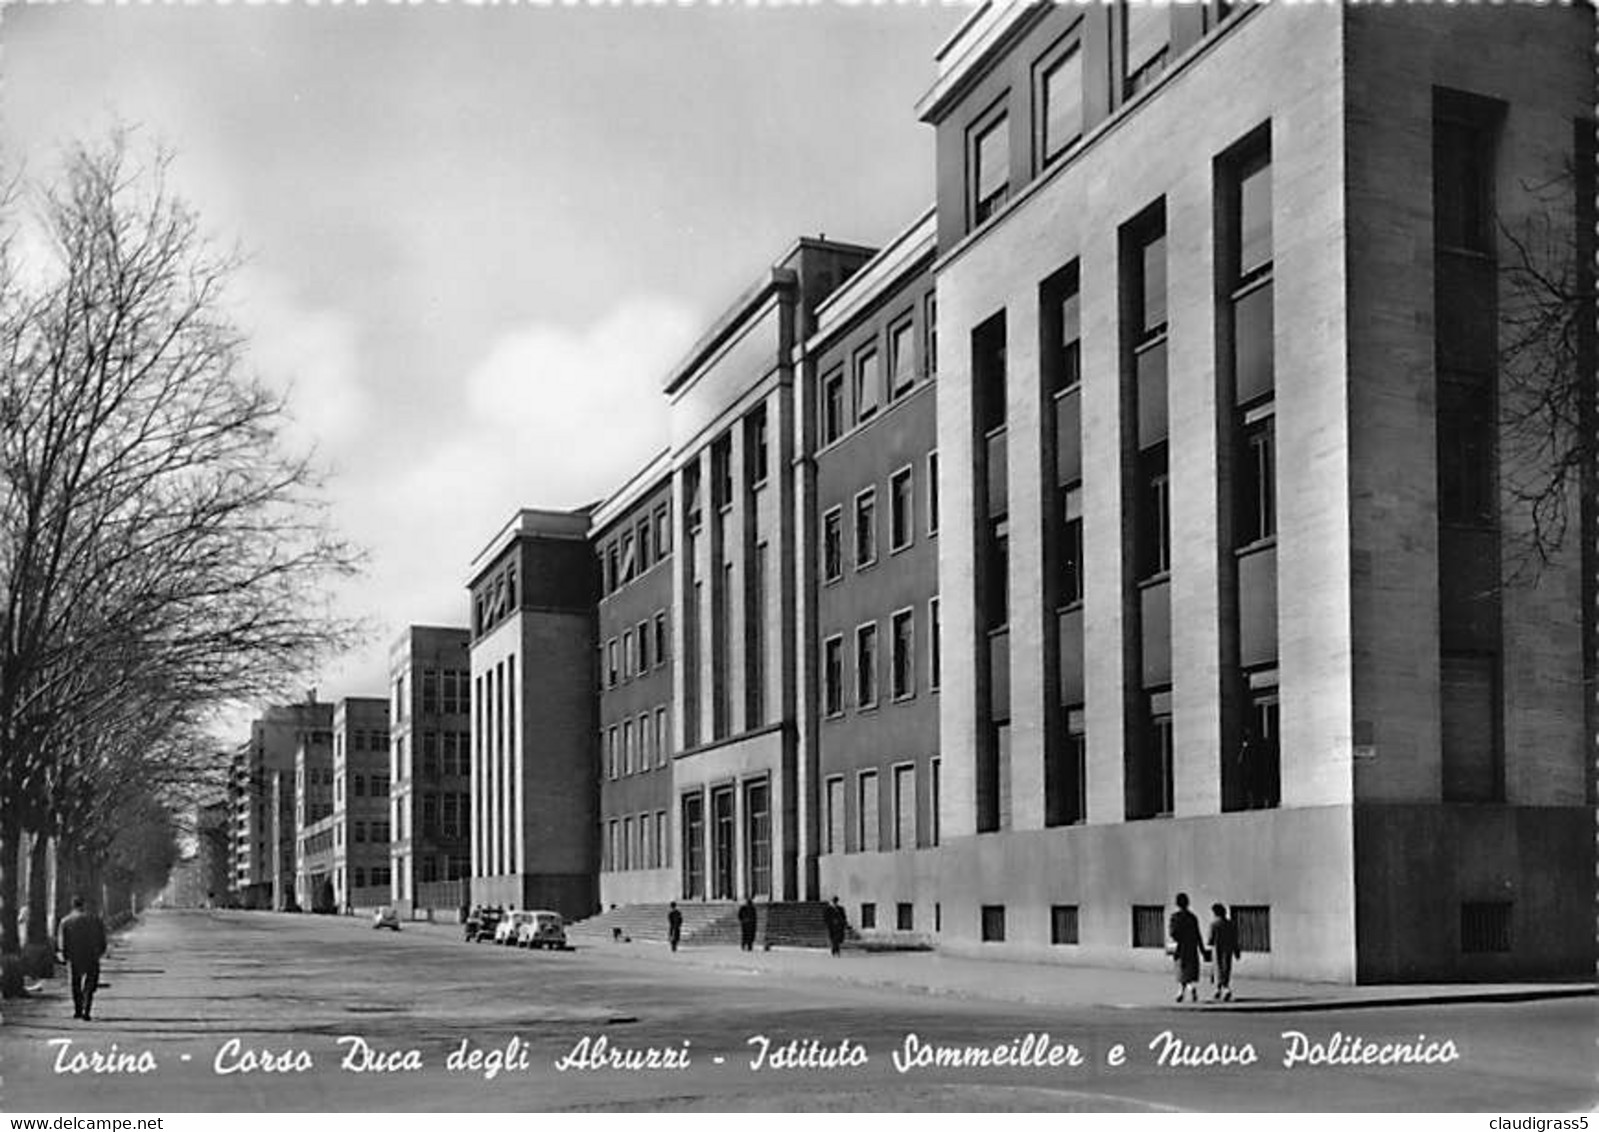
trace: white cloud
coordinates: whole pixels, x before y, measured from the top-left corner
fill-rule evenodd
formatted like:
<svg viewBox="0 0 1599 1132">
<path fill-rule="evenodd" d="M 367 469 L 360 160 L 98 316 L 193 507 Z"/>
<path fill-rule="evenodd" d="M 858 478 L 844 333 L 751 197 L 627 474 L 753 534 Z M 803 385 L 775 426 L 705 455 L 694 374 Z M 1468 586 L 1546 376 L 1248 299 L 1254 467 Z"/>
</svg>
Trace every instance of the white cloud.
<svg viewBox="0 0 1599 1132">
<path fill-rule="evenodd" d="M 625 300 L 587 327 L 574 328 L 535 322 L 499 337 L 459 382 L 458 413 L 436 420 L 410 460 L 392 464 L 392 475 L 339 482 L 336 515 L 349 536 L 372 549 L 371 571 L 341 595 L 350 613 L 370 617 L 380 630 L 369 645 L 329 666 L 323 686 L 325 696 L 380 694 L 386 683 L 386 648 L 408 623 L 464 623 L 467 603 L 464 585 L 471 560 L 518 507 L 572 508 L 604 497 L 667 444 L 667 404 L 659 388 L 670 366 L 685 353 L 703 323 L 692 310 L 671 300 L 645 297 Z"/>
</svg>

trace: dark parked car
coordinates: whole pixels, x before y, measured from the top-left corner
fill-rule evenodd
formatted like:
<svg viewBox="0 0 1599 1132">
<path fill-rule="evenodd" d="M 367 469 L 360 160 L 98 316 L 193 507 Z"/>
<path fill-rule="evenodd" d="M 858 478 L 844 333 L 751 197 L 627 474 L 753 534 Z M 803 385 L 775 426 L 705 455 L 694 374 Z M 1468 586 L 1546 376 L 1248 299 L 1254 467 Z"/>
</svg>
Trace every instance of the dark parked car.
<svg viewBox="0 0 1599 1132">
<path fill-rule="evenodd" d="M 485 940 L 494 941 L 496 930 L 503 917 L 503 910 L 496 908 L 480 908 L 472 909 L 464 925 L 464 938 L 466 942 L 473 943 Z"/>
</svg>

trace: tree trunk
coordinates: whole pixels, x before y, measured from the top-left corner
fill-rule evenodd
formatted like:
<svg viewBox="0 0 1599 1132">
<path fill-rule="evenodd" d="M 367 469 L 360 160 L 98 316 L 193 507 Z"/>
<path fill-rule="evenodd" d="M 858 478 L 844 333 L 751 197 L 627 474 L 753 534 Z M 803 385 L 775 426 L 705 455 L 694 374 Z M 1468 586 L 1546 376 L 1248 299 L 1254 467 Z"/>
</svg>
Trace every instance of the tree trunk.
<svg viewBox="0 0 1599 1132">
<path fill-rule="evenodd" d="M 49 864 L 52 839 L 42 835 L 35 835 L 29 852 L 27 944 L 49 944 L 51 922 L 48 886 L 49 874 Z"/>
<path fill-rule="evenodd" d="M 0 817 L 0 955 L 14 955 L 20 953 L 20 942 L 18 930 L 18 913 L 20 846 L 21 831 L 15 820 L 8 817 Z"/>
</svg>

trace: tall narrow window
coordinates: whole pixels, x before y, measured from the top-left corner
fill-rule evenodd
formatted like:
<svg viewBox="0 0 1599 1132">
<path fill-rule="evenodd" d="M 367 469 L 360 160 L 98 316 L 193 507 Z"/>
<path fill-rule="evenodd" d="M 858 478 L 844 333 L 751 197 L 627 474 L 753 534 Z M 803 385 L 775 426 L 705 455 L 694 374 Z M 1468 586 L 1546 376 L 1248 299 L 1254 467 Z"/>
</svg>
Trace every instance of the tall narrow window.
<svg viewBox="0 0 1599 1132">
<path fill-rule="evenodd" d="M 845 430 L 845 406 L 844 383 L 842 371 L 836 370 L 824 378 L 822 385 L 821 438 L 824 445 L 840 438 Z"/>
<path fill-rule="evenodd" d="M 875 622 L 857 627 L 856 633 L 856 653 L 857 707 L 861 709 L 876 707 L 878 699 L 877 660 L 877 626 Z"/>
<path fill-rule="evenodd" d="M 1041 58 L 1034 71 L 1034 102 L 1037 121 L 1037 166 L 1042 167 L 1063 153 L 1083 133 L 1083 60 L 1078 31 L 1075 29 Z"/>
<path fill-rule="evenodd" d="M 842 853 L 846 851 L 845 838 L 845 831 L 847 827 L 845 811 L 845 779 L 841 776 L 834 776 L 826 780 L 826 791 L 824 843 L 824 853 Z"/>
<path fill-rule="evenodd" d="M 938 690 L 941 682 L 941 644 L 940 599 L 935 596 L 929 600 L 929 685 L 931 689 Z"/>
<path fill-rule="evenodd" d="M 915 849 L 917 844 L 916 821 L 916 778 L 914 765 L 901 765 L 893 768 L 894 808 L 894 849 Z"/>
<path fill-rule="evenodd" d="M 914 610 L 906 609 L 894 613 L 892 619 L 891 660 L 891 695 L 897 700 L 908 698 L 915 694 L 914 637 Z"/>
<path fill-rule="evenodd" d="M 843 575 L 843 508 L 832 508 L 823 516 L 823 577 L 826 582 L 838 581 Z"/>
<path fill-rule="evenodd" d="M 1001 102 L 996 112 L 989 112 L 968 134 L 968 156 L 972 227 L 981 224 L 1002 207 L 1007 199 L 1009 187 L 1009 123 Z"/>
<path fill-rule="evenodd" d="M 1130 98 L 1151 84 L 1165 68 L 1170 42 L 1170 9 L 1166 0 L 1140 0 L 1140 2 L 1124 3 L 1124 96 Z"/>
<path fill-rule="evenodd" d="M 766 408 L 761 404 L 745 418 L 745 462 L 746 478 L 750 487 L 757 487 L 765 482 L 768 474 L 768 437 Z"/>
<path fill-rule="evenodd" d="M 868 488 L 857 495 L 855 499 L 855 566 L 860 569 L 873 565 L 877 559 L 876 542 L 875 488 Z"/>
<path fill-rule="evenodd" d="M 876 852 L 880 850 L 880 818 L 878 784 L 878 776 L 875 770 L 860 772 L 858 783 L 858 844 L 860 852 Z"/>
<path fill-rule="evenodd" d="M 916 367 L 912 318 L 908 314 L 904 320 L 890 330 L 890 346 L 892 374 L 891 397 L 896 399 L 910 390 L 916 380 Z"/>
<path fill-rule="evenodd" d="M 938 454 L 936 450 L 929 453 L 927 458 L 928 502 L 928 510 L 927 531 L 930 536 L 938 534 L 939 520 L 939 469 Z"/>
<path fill-rule="evenodd" d="M 843 638 L 835 635 L 824 642 L 823 654 L 823 704 L 825 714 L 831 716 L 843 714 Z"/>
<path fill-rule="evenodd" d="M 894 473 L 890 479 L 890 523 L 891 551 L 898 551 L 910 545 L 914 533 L 912 468 L 906 467 Z"/>
<path fill-rule="evenodd" d="M 857 422 L 864 422 L 876 413 L 879 404 L 881 385 L 881 371 L 878 351 L 873 347 L 856 356 L 854 364 L 854 391 Z"/>
</svg>

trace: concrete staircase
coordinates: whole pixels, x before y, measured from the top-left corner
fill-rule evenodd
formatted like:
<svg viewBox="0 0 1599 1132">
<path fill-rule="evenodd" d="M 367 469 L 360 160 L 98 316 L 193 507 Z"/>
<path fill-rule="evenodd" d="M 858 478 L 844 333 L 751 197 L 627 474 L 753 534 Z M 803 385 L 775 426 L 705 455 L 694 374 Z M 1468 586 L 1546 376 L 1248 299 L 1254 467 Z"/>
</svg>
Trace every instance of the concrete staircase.
<svg viewBox="0 0 1599 1132">
<path fill-rule="evenodd" d="M 756 947 L 823 948 L 829 947 L 823 902 L 757 902 Z M 624 905 L 568 926 L 568 937 L 573 943 L 610 941 L 616 928 L 628 939 L 666 942 L 669 905 L 664 903 Z M 678 906 L 683 915 L 682 946 L 739 946 L 741 936 L 737 915 L 738 903 L 682 901 Z M 846 943 L 859 939 L 852 927 L 846 934 Z"/>
</svg>

